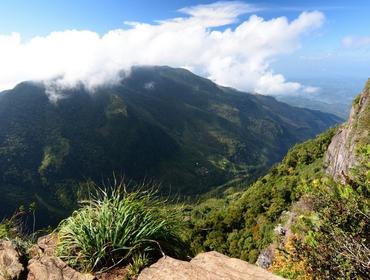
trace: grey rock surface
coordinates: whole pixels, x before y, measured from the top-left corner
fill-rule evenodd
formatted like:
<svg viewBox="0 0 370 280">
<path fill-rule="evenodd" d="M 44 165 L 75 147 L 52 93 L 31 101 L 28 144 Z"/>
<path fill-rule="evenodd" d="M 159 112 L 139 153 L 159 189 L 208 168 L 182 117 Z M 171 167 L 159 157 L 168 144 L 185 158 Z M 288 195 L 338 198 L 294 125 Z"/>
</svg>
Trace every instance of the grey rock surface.
<svg viewBox="0 0 370 280">
<path fill-rule="evenodd" d="M 274 259 L 274 252 L 276 248 L 275 248 L 276 246 L 271 245 L 268 247 L 260 253 L 256 262 L 256 265 L 264 269 L 268 269 L 272 264 Z"/>
</svg>

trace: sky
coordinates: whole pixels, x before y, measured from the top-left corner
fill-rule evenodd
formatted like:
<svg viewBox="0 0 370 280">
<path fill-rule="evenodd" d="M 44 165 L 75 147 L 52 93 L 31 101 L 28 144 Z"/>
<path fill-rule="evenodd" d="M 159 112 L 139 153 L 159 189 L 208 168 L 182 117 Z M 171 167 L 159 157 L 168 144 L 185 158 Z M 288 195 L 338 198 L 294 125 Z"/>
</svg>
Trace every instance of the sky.
<svg viewBox="0 0 370 280">
<path fill-rule="evenodd" d="M 170 0 L 162 1 L 136 0 L 105 0 L 98 1 L 78 0 L 30 1 L 11 0 L 0 3 L 0 90 L 8 89 L 25 80 L 51 80 L 61 87 L 72 87 L 80 81 L 92 89 L 105 83 L 118 82 L 120 70 L 125 70 L 128 75 L 131 66 L 152 64 L 186 68 L 217 83 L 246 91 L 272 95 L 297 93 L 309 94 L 319 90 L 313 78 L 365 78 L 370 76 L 370 1 L 291 1 L 285 0 L 267 1 L 221 1 Z M 303 83 L 302 80 L 309 80 L 310 84 Z"/>
</svg>

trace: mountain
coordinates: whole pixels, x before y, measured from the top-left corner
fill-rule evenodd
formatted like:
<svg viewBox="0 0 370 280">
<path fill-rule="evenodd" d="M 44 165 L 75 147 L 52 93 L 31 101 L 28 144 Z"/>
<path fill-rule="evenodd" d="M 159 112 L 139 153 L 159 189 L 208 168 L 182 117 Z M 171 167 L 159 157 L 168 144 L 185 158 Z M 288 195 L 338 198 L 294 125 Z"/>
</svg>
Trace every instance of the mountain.
<svg viewBox="0 0 370 280">
<path fill-rule="evenodd" d="M 186 70 L 159 66 L 155 67 L 134 67 L 128 77 L 123 78 L 119 84 L 109 85 L 89 91 L 82 84 L 71 89 L 54 89 L 41 83 L 25 82 L 1 94 L 0 104 L 0 190 L 2 194 L 0 216 L 13 211 L 20 204 L 27 205 L 34 200 L 38 205 L 38 221 L 43 224 L 55 221 L 66 214 L 65 209 L 72 209 L 85 181 L 100 181 L 115 174 L 134 181 L 151 180 L 161 183 L 161 192 L 169 194 L 194 195 L 204 193 L 231 180 L 249 182 L 259 176 L 282 157 L 292 145 L 314 136 L 341 121 L 336 116 L 312 110 L 296 108 L 277 101 L 271 97 L 250 94 L 219 86 Z M 49 100 L 50 94 L 59 97 L 53 102 Z"/>
<path fill-rule="evenodd" d="M 370 79 L 362 92 L 354 99 L 350 116 L 347 122 L 337 128 L 332 128 L 313 139 L 292 147 L 281 162 L 250 186 L 245 186 L 245 190 L 237 193 L 226 193 L 223 198 L 205 200 L 197 205 L 190 205 L 186 213 L 191 225 L 191 237 L 193 250 L 197 252 L 215 250 L 233 257 L 237 257 L 252 262 L 290 279 L 370 279 L 369 256 L 370 252 L 370 87 Z"/>
</svg>

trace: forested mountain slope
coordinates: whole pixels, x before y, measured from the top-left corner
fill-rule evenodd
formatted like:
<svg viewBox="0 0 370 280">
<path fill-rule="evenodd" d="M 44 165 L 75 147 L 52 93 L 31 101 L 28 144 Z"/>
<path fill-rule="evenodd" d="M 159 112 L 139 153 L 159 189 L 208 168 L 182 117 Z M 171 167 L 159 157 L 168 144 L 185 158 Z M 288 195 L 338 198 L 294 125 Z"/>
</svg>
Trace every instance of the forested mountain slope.
<svg viewBox="0 0 370 280">
<path fill-rule="evenodd" d="M 119 176 L 124 176 L 129 180 L 140 181 L 144 179 L 154 180 L 161 183 L 161 192 L 188 195 L 201 194 L 232 179 L 238 179 L 249 182 L 262 174 L 274 163 L 280 160 L 291 145 L 312 137 L 340 121 L 337 117 L 317 111 L 292 107 L 267 96 L 254 95 L 219 86 L 186 70 L 166 67 L 136 67 L 119 84 L 97 88 L 91 93 L 83 85 L 70 89 L 56 89 L 57 102 L 49 101 L 50 88 L 41 83 L 25 82 L 0 95 L 0 179 L 1 203 L 0 216 L 13 211 L 21 204 L 27 205 L 34 200 L 39 206 L 37 214 L 45 216 L 39 221 L 54 221 L 65 214 L 64 210 L 73 208 L 79 189 L 79 183 L 89 180 L 100 182 L 114 173 Z"/>
<path fill-rule="evenodd" d="M 350 118 L 346 123 L 335 129 L 331 129 L 313 139 L 292 147 L 283 160 L 243 192 L 232 194 L 220 199 L 210 199 L 188 209 L 189 218 L 192 229 L 193 251 L 214 250 L 258 264 L 290 279 L 370 279 L 370 273 L 370 108 L 370 83 L 368 82 L 363 92 L 354 100 Z"/>
</svg>

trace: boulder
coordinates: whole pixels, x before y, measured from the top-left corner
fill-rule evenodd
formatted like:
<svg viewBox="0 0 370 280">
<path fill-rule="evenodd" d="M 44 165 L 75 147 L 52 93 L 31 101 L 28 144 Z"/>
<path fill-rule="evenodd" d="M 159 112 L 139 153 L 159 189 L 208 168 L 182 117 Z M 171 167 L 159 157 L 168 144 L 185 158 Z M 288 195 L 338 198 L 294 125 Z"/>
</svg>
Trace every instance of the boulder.
<svg viewBox="0 0 370 280">
<path fill-rule="evenodd" d="M 55 251 L 55 248 L 57 244 L 58 239 L 57 234 L 53 233 L 55 234 L 51 234 L 38 238 L 37 243 L 38 246 L 42 251 L 45 255 L 49 256 L 53 256 Z"/>
<path fill-rule="evenodd" d="M 163 257 L 158 262 L 143 270 L 139 275 L 138 280 L 154 280 L 158 279 L 179 280 L 245 280 L 252 279 L 257 280 L 268 279 L 274 280 L 283 279 L 263 269 L 236 258 L 231 258 L 216 252 L 209 252 L 207 253 L 201 253 L 189 262 L 177 260 L 170 257 Z"/>
<path fill-rule="evenodd" d="M 49 256 L 53 256 L 54 254 L 55 248 L 57 241 L 57 235 L 55 234 L 48 234 L 50 235 L 43 236 L 39 238 L 38 237 L 37 243 L 30 248 L 28 252 L 31 258 L 38 258 L 45 255 Z"/>
<path fill-rule="evenodd" d="M 58 257 L 54 256 L 55 247 L 57 242 L 57 234 L 49 234 L 38 239 L 37 244 L 32 247 L 29 252 L 32 258 L 28 263 L 28 275 L 27 280 L 92 280 L 96 278 L 89 274 L 82 274 L 70 267 Z"/>
<path fill-rule="evenodd" d="M 68 266 L 60 259 L 56 257 L 44 255 L 44 256 L 38 258 L 34 258 L 29 261 L 28 268 L 28 275 L 27 280 L 92 280 L 96 278 L 89 274 L 84 274 L 80 273 Z"/>
<path fill-rule="evenodd" d="M 20 276 L 24 268 L 20 261 L 20 256 L 18 252 L 11 242 L 9 241 L 0 241 L 0 280 L 6 280 L 19 279 Z"/>
<path fill-rule="evenodd" d="M 189 262 L 177 260 L 167 256 L 168 257 L 162 257 L 159 261 L 152 265 L 148 268 L 144 269 L 139 275 L 138 280 L 142 280 L 169 279 L 173 280 L 202 279 L 207 279 L 222 280 L 221 276 L 214 273 L 209 272 L 199 267 L 191 265 Z"/>
</svg>

